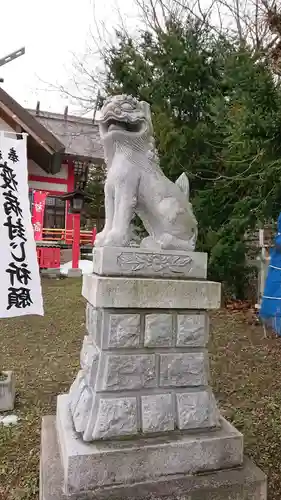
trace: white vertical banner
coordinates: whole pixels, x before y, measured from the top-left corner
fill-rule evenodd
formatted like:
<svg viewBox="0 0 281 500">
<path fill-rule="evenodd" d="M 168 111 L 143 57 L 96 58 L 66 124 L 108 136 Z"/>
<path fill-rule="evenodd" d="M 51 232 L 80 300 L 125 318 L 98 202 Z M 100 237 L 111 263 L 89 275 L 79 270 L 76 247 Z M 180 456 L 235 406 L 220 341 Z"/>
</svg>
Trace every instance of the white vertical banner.
<svg viewBox="0 0 281 500">
<path fill-rule="evenodd" d="M 0 131 L 0 138 L 0 260 L 0 318 L 13 317 L 27 315 L 44 315 L 40 276 L 30 210 L 28 192 L 27 149 L 27 135 Z"/>
</svg>

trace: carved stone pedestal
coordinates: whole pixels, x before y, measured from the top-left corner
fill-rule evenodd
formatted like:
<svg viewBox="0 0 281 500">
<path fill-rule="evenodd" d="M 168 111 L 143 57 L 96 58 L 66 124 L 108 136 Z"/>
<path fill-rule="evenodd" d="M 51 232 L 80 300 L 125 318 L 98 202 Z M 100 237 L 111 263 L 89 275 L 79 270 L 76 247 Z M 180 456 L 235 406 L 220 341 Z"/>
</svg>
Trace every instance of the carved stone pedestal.
<svg viewBox="0 0 281 500">
<path fill-rule="evenodd" d="M 157 496 L 152 495 L 154 482 L 161 482 L 213 471 L 243 466 L 243 436 L 220 416 L 209 382 L 209 364 L 207 346 L 209 331 L 208 310 L 218 308 L 220 303 L 220 284 L 206 281 L 207 265 L 206 255 L 197 253 L 163 252 L 157 254 L 141 249 L 100 248 L 94 251 L 94 274 L 83 276 L 83 296 L 87 299 L 86 333 L 81 353 L 81 368 L 68 394 L 58 399 L 56 424 L 64 494 L 77 498 L 83 493 L 86 498 L 118 498 L 116 486 L 142 484 L 152 488 L 145 498 L 206 499 L 208 494 L 195 497 L 196 485 L 183 496 L 165 496 L 163 491 Z M 226 498 L 238 500 L 266 498 L 258 493 L 262 480 L 254 491 L 256 496 L 239 496 L 236 491 Z M 120 498 L 141 498 L 127 488 Z M 42 457 L 42 484 L 46 484 L 46 466 Z M 53 500 L 58 497 L 48 496 L 42 485 L 41 498 Z M 213 499 L 225 497 L 213 495 Z"/>
<path fill-rule="evenodd" d="M 178 276 L 186 275 L 206 277 L 205 254 L 176 254 L 165 252 L 157 255 L 140 250 L 105 249 L 94 251 L 94 267 L 102 274 L 115 267 L 115 272 L 132 274 L 142 273 L 142 277 L 130 276 L 107 277 L 95 274 L 84 276 L 83 295 L 87 300 L 86 326 L 87 330 L 81 353 L 81 369 L 70 391 L 70 404 L 75 430 L 80 433 L 85 441 L 163 433 L 179 430 L 211 429 L 220 427 L 219 415 L 211 389 L 208 385 L 209 371 L 208 353 L 206 348 L 209 332 L 209 323 L 206 309 L 218 308 L 220 299 L 220 284 L 211 282 L 183 279 L 179 280 Z M 143 276 L 160 272 L 159 278 Z M 173 277 L 161 277 L 168 274 Z"/>
</svg>

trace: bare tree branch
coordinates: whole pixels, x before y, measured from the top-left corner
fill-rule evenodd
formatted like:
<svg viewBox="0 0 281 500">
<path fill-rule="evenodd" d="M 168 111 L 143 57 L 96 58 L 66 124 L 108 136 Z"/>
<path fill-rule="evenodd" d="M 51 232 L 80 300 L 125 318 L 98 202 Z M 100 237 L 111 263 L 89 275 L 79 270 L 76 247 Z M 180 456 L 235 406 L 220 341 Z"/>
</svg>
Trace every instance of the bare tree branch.
<svg viewBox="0 0 281 500">
<path fill-rule="evenodd" d="M 188 18 L 192 18 L 200 23 L 202 27 L 209 29 L 218 35 L 226 35 L 239 41 L 242 46 L 246 44 L 252 48 L 254 52 L 263 52 L 265 56 L 270 53 L 272 58 L 275 62 L 273 66 L 277 66 L 276 59 L 281 60 L 281 35 L 281 22 L 276 24 L 277 14 L 276 0 L 133 0 L 135 16 L 135 28 L 128 28 L 127 21 L 127 13 L 122 8 L 122 1 L 114 0 L 114 14 L 117 19 L 115 26 L 110 26 L 102 19 L 98 19 L 94 0 L 93 1 L 93 27 L 88 49 L 84 55 L 74 55 L 73 60 L 73 77 L 65 89 L 62 85 L 58 87 L 61 93 L 77 101 L 84 110 L 94 110 L 98 90 L 103 88 L 106 75 L 106 69 L 104 62 L 109 50 L 114 46 L 116 39 L 116 31 L 122 33 L 127 39 L 131 38 L 136 40 L 140 33 L 147 30 L 153 33 L 167 30 L 168 22 L 171 18 L 183 20 Z"/>
</svg>

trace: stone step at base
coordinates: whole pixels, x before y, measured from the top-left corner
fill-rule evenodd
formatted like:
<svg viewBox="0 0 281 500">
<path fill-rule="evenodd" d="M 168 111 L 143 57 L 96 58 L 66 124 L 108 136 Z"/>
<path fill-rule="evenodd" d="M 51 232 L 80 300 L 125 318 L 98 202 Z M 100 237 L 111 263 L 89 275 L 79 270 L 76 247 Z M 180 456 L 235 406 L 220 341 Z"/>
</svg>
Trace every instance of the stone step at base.
<svg viewBox="0 0 281 500">
<path fill-rule="evenodd" d="M 101 441 L 85 443 L 74 430 L 70 412 L 68 395 L 58 396 L 57 413 L 57 429 L 64 473 L 65 492 L 69 494 L 83 490 L 131 482 L 152 481 L 158 480 L 172 474 L 191 474 L 229 468 L 241 465 L 243 461 L 243 435 L 222 418 L 221 429 L 207 432 L 199 432 L 192 434 L 172 434 L 159 437 L 112 441 Z"/>
<path fill-rule="evenodd" d="M 108 486 L 95 487 L 93 491 L 85 489 L 89 473 L 95 473 L 88 462 L 88 467 L 76 488 L 76 491 L 69 491 L 67 495 L 63 493 L 66 487 L 63 467 L 60 455 L 59 446 L 57 437 L 56 420 L 54 416 L 45 416 L 42 421 L 40 473 L 40 500 L 176 500 L 267 500 L 267 483 L 265 474 L 250 461 L 244 458 L 243 465 L 235 468 L 190 475 L 171 475 L 153 480 L 143 481 L 133 484 L 112 484 Z M 69 441 L 69 449 L 74 453 L 81 441 L 77 442 L 77 438 L 71 437 Z M 116 460 L 110 471 L 113 479 L 115 470 L 118 469 L 119 464 Z M 105 460 L 106 457 L 100 456 L 100 462 L 106 472 Z M 77 456 L 77 461 L 84 460 L 85 456 Z M 128 474 L 134 475 L 134 470 L 128 470 Z M 72 469 L 72 474 L 75 474 L 75 465 Z M 93 445 L 82 444 L 88 448 Z"/>
</svg>

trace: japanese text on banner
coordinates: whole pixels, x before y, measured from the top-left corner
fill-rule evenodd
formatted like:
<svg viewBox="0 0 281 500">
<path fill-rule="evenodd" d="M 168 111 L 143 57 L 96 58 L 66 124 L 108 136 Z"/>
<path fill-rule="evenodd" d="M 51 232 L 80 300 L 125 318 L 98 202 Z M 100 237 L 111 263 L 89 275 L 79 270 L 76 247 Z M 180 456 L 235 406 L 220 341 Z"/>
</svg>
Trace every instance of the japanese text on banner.
<svg viewBox="0 0 281 500">
<path fill-rule="evenodd" d="M 19 139 L 16 135 L 8 132 L 0 132 L 0 211 L 2 218 L 2 224 L 0 229 L 1 245 L 0 249 L 1 255 L 0 298 L 0 317 L 10 317 L 31 314 L 43 315 L 43 302 L 37 257 L 29 206 L 27 172 L 26 135 Z"/>
</svg>

